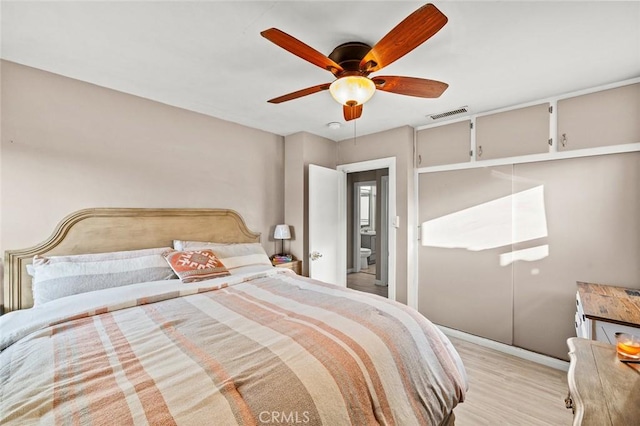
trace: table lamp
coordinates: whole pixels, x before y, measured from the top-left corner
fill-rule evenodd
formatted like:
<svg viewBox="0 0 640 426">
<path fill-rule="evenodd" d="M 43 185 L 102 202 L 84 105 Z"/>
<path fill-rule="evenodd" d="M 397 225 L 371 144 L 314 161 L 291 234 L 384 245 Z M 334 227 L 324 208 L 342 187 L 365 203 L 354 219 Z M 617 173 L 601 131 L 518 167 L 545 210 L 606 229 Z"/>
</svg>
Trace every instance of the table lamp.
<svg viewBox="0 0 640 426">
<path fill-rule="evenodd" d="M 279 240 L 291 239 L 290 227 L 288 225 L 284 224 L 278 224 L 280 225 L 276 225 L 274 233 L 274 239 Z M 282 249 L 280 254 L 284 254 L 284 241 L 282 241 Z"/>
</svg>

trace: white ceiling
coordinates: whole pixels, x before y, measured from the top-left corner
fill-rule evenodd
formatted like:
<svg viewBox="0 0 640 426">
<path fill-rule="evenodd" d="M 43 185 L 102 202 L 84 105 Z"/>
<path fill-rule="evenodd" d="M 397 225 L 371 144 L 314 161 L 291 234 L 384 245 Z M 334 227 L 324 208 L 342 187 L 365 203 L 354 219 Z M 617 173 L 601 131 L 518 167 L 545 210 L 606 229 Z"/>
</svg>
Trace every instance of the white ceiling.
<svg viewBox="0 0 640 426">
<path fill-rule="evenodd" d="M 424 2 L 381 1 L 373 2 L 284 1 L 180 2 L 35 2 L 1 1 L 1 58 L 284 136 L 304 130 L 336 141 L 405 125 L 418 126 L 433 122 L 425 116 L 468 105 L 473 114 L 640 76 L 640 1 L 614 2 L 484 2 L 435 2 L 436 6 L 449 18 L 447 25 L 430 40 L 375 75 L 402 75 L 446 81 L 450 86 L 440 99 L 424 99 L 379 92 L 365 105 L 362 118 L 345 124 L 340 107 L 326 91 L 277 105 L 266 103 L 268 99 L 332 80 L 333 75 L 285 51 L 260 36 L 261 31 L 274 26 L 328 55 L 335 46 L 348 41 L 362 41 L 372 45 Z M 326 124 L 335 121 L 344 124 L 340 130 L 330 130 Z"/>
</svg>

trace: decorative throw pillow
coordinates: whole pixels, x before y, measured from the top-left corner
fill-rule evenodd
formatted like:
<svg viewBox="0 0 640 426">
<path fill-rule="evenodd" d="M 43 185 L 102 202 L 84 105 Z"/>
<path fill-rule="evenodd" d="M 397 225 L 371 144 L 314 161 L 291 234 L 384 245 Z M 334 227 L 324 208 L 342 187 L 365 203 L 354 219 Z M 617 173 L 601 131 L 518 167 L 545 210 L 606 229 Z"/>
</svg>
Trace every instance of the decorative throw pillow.
<svg viewBox="0 0 640 426">
<path fill-rule="evenodd" d="M 63 297 L 81 293 L 133 284 L 160 280 L 175 279 L 175 275 L 163 258 L 163 253 L 171 248 L 159 248 L 103 253 L 60 256 L 35 256 L 29 272 L 33 277 L 33 294 L 35 306 Z"/>
<path fill-rule="evenodd" d="M 168 251 L 163 254 L 170 266 L 183 283 L 188 283 L 194 282 L 231 275 L 224 265 L 220 260 L 211 250 L 192 250 L 190 251 Z"/>
</svg>

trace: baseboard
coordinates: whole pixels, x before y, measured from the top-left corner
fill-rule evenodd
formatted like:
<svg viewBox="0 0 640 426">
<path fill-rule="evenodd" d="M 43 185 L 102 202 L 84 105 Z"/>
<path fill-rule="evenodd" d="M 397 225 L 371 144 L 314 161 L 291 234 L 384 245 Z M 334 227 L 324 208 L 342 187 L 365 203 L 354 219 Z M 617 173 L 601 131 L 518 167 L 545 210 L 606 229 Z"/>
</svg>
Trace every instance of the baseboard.
<svg viewBox="0 0 640 426">
<path fill-rule="evenodd" d="M 568 371 L 569 367 L 569 363 L 565 361 L 551 357 L 527 350 L 495 341 L 443 326 L 437 325 L 445 335 L 453 337 L 486 347 L 511 355 L 515 356 L 562 371 Z"/>
<path fill-rule="evenodd" d="M 354 273 L 354 268 L 348 268 L 347 270 L 347 274 Z"/>
<path fill-rule="evenodd" d="M 374 282 L 375 285 L 382 286 L 387 286 L 389 285 L 380 280 L 376 279 Z"/>
</svg>

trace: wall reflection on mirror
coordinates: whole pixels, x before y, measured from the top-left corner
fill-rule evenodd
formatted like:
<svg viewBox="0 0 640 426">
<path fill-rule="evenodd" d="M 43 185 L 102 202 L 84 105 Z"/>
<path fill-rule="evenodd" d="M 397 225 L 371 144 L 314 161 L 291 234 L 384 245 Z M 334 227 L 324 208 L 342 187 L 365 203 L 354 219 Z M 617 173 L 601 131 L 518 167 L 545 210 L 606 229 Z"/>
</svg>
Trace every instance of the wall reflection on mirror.
<svg viewBox="0 0 640 426">
<path fill-rule="evenodd" d="M 536 240 L 548 236 L 544 197 L 544 185 L 539 186 L 490 201 L 421 223 L 421 244 L 428 247 L 459 248 L 475 251 L 481 251 Z M 500 266 L 506 266 L 517 260 L 526 261 L 536 261 L 549 256 L 549 246 L 545 244 L 523 249 L 500 255 L 499 262 Z"/>
</svg>

